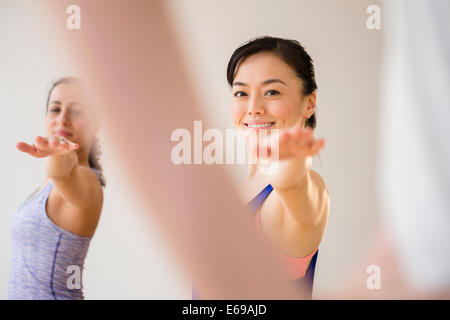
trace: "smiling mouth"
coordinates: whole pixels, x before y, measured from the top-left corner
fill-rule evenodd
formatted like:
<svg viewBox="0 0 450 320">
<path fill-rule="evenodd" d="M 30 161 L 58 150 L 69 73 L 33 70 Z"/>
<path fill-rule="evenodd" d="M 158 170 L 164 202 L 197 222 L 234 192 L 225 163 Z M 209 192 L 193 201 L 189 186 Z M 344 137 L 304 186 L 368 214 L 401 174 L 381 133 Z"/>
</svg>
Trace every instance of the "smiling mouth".
<svg viewBox="0 0 450 320">
<path fill-rule="evenodd" d="M 271 127 L 276 123 L 274 122 L 268 122 L 266 123 L 244 123 L 245 126 L 249 128 L 258 129 L 262 129 Z"/>
<path fill-rule="evenodd" d="M 59 136 L 68 137 L 72 136 L 72 134 L 63 130 L 59 130 L 54 133 Z"/>
</svg>

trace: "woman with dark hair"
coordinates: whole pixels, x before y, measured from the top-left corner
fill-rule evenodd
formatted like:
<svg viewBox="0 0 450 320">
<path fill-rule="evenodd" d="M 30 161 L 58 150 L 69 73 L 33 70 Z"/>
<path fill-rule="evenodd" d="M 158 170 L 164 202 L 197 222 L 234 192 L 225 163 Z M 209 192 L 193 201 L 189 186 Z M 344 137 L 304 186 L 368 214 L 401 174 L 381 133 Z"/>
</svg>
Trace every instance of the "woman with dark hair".
<svg viewBox="0 0 450 320">
<path fill-rule="evenodd" d="M 83 299 L 81 274 L 89 245 L 97 226 L 102 209 L 104 180 L 98 158 L 100 152 L 96 135 L 100 128 L 100 121 L 91 106 L 82 81 L 74 77 L 67 77 L 56 82 L 49 91 L 45 121 L 46 137 L 36 137 L 34 145 L 21 142 L 16 144 L 19 150 L 37 158 L 47 158 L 46 167 L 46 178 L 41 187 L 24 202 L 13 216 L 12 225 L 12 258 L 9 291 L 9 299 Z"/>
<path fill-rule="evenodd" d="M 329 206 L 329 196 L 325 183 L 318 173 L 310 169 L 313 156 L 318 154 L 325 144 L 324 139 L 314 139 L 313 130 L 316 126 L 316 84 L 312 60 L 298 41 L 269 37 L 261 37 L 252 40 L 237 49 L 230 59 L 227 70 L 227 79 L 232 91 L 231 111 L 234 123 L 237 128 L 261 136 L 262 132 L 269 136 L 278 129 L 279 166 L 277 172 L 272 175 L 262 174 L 259 169 L 263 165 L 262 161 L 250 165 L 248 178 L 240 189 L 249 209 L 254 213 L 258 229 L 280 258 L 290 278 L 301 283 L 307 297 L 311 297 L 315 266 L 319 247 L 327 222 Z"/>
</svg>

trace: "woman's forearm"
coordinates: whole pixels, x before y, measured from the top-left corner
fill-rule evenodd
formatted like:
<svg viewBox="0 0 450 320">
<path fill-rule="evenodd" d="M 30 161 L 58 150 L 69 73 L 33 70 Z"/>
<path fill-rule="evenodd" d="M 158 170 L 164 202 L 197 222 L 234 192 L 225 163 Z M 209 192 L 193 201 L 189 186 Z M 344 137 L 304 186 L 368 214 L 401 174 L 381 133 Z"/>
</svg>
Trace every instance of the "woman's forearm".
<svg viewBox="0 0 450 320">
<path fill-rule="evenodd" d="M 281 190 L 296 188 L 302 185 L 307 177 L 307 174 L 312 164 L 311 157 L 303 157 L 305 158 L 300 158 L 278 161 L 278 169 L 276 173 L 270 178 L 270 182 L 274 189 L 278 191 L 283 191 Z"/>
<path fill-rule="evenodd" d="M 78 164 L 78 158 L 76 153 L 77 152 L 73 151 L 63 155 L 53 155 L 48 157 L 46 162 L 45 171 L 48 177 L 51 178 L 56 179 L 70 177 L 70 176 L 74 169 Z"/>
<path fill-rule="evenodd" d="M 281 164 L 277 174 L 274 178 L 272 185 L 277 192 L 285 212 L 291 216 L 294 220 L 303 225 L 313 225 L 319 222 L 320 215 L 323 210 L 326 199 L 326 194 L 323 190 L 322 182 L 319 176 L 310 170 L 312 157 L 306 157 L 306 158 L 287 160 Z"/>
</svg>

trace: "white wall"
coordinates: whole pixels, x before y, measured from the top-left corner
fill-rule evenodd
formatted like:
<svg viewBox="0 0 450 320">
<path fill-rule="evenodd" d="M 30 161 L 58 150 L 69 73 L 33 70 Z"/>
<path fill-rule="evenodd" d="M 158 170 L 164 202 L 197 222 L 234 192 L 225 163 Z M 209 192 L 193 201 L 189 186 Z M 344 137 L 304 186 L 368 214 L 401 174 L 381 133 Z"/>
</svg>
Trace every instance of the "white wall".
<svg viewBox="0 0 450 320">
<path fill-rule="evenodd" d="M 197 0 L 168 0 L 167 5 L 199 99 L 203 104 L 206 117 L 219 129 L 233 128 L 229 108 L 230 95 L 225 76 L 228 59 L 239 45 L 255 36 L 270 35 L 300 40 L 314 60 L 318 85 L 318 122 L 317 135 L 326 138 L 327 146 L 321 155 L 321 164 L 316 161 L 315 168 L 326 181 L 331 197 L 330 218 L 320 252 L 316 273 L 316 296 L 320 297 L 339 285 L 364 252 L 376 221 L 376 206 L 373 181 L 376 154 L 378 83 L 381 46 L 381 32 L 366 29 L 366 7 L 379 1 L 358 0 L 282 1 L 235 0 L 219 1 Z M 7 298 L 10 252 L 9 223 L 16 208 L 43 180 L 43 161 L 28 157 L 14 149 L 17 141 L 31 141 L 35 136 L 43 133 L 45 100 L 51 81 L 61 76 L 76 74 L 48 37 L 40 32 L 33 16 L 31 0 L 12 1 L 0 0 L 0 87 L 1 109 L 0 144 L 2 148 L 0 172 L 0 192 L 2 205 L 0 211 L 0 298 Z M 84 281 L 86 298 L 190 299 L 190 285 L 153 224 L 143 218 L 144 213 L 128 190 L 120 169 L 114 161 L 114 151 L 106 137 L 102 137 L 103 152 L 102 160 L 108 185 L 105 190 L 105 201 L 101 221 L 88 253 Z M 228 167 L 237 185 L 245 173 L 245 167 Z"/>
</svg>

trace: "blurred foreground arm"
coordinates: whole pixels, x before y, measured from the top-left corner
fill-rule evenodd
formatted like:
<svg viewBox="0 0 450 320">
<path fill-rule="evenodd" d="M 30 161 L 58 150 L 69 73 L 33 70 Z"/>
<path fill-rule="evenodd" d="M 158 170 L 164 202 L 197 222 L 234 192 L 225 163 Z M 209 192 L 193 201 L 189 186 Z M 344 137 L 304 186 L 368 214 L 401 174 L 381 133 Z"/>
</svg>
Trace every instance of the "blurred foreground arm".
<svg viewBox="0 0 450 320">
<path fill-rule="evenodd" d="M 74 32 L 66 29 L 62 23 L 52 17 L 61 17 L 70 3 L 66 1 L 48 2 L 44 14 L 52 18 L 49 25 L 59 45 L 64 46 L 64 52 L 72 56 L 82 77 L 91 82 L 90 86 L 95 94 L 96 107 L 100 110 L 106 134 L 114 142 L 118 158 L 128 179 L 127 183 L 148 210 L 148 218 L 154 220 L 176 253 L 181 263 L 190 275 L 195 277 L 197 287 L 201 296 L 207 299 L 287 299 L 300 297 L 298 290 L 282 277 L 280 266 L 264 248 L 257 235 L 250 218 L 241 206 L 229 180 L 222 168 L 173 164 L 170 157 L 173 144 L 170 140 L 172 131 L 178 128 L 191 128 L 193 120 L 203 119 L 199 113 L 185 72 L 161 1 L 77 1 L 85 18 L 81 30 Z"/>
</svg>

